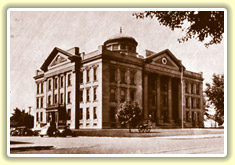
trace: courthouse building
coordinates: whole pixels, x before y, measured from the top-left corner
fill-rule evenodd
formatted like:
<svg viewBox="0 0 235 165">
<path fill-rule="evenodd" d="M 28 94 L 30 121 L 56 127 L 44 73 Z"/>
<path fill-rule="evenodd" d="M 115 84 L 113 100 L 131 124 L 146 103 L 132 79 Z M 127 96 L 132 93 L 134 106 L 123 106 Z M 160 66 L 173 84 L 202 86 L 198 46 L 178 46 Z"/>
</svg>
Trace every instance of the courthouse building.
<svg viewBox="0 0 235 165">
<path fill-rule="evenodd" d="M 160 127 L 180 127 L 183 119 L 184 127 L 203 127 L 203 78 L 202 73 L 196 73 L 187 70 L 171 51 L 167 49 L 157 53 L 152 51 L 147 50 L 145 55 L 139 55 L 136 51 L 138 43 L 133 37 L 122 34 L 119 34 L 108 39 L 95 51 L 88 53 L 80 52 L 77 46 L 66 51 L 56 47 L 51 52 L 34 77 L 37 88 L 36 95 L 35 128 L 39 128 L 51 122 L 55 122 L 57 127 L 67 125 L 71 128 L 77 128 L 81 129 L 86 128 L 115 128 L 121 125 L 116 121 L 115 115 L 120 104 L 125 101 L 137 101 L 142 108 L 143 112 L 143 118 L 146 119 L 150 114 L 153 126 Z"/>
</svg>

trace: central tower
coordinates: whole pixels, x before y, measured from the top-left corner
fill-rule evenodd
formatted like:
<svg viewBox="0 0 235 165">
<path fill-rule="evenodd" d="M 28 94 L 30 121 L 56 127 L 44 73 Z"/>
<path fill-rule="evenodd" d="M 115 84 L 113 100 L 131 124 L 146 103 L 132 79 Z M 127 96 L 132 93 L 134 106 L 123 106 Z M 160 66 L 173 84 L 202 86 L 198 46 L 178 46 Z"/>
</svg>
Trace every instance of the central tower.
<svg viewBox="0 0 235 165">
<path fill-rule="evenodd" d="M 123 34 L 122 35 L 122 30 L 120 30 L 120 34 L 116 35 L 113 36 L 106 40 L 103 45 L 104 45 L 105 49 L 114 52 L 119 52 L 119 53 L 132 56 L 136 56 L 137 55 L 136 50 L 136 46 L 137 48 L 138 43 L 133 37 Z"/>
</svg>

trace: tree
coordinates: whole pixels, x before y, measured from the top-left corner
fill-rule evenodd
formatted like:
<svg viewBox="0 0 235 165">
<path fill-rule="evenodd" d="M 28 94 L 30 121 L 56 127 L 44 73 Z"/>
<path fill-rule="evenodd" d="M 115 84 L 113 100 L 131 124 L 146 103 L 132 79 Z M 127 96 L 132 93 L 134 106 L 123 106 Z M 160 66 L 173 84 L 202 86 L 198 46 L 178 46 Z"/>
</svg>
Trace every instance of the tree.
<svg viewBox="0 0 235 165">
<path fill-rule="evenodd" d="M 177 28 L 182 29 L 182 31 L 186 32 L 186 35 L 183 37 L 178 39 L 179 43 L 183 42 L 188 41 L 188 39 L 196 38 L 198 41 L 202 42 L 207 39 L 211 40 L 204 45 L 209 48 L 209 45 L 221 43 L 222 39 L 223 39 L 224 27 L 224 11 L 145 11 L 143 12 L 133 13 L 133 15 L 137 18 L 142 18 L 142 19 L 146 17 L 155 18 L 159 21 L 160 25 L 166 26 L 173 30 Z"/>
<path fill-rule="evenodd" d="M 10 121 L 11 125 L 18 127 L 20 126 L 24 126 L 30 128 L 32 128 L 34 124 L 34 117 L 31 115 L 27 113 L 24 112 L 26 111 L 21 111 L 20 109 L 16 107 L 14 110 L 14 112 L 10 118 Z"/>
<path fill-rule="evenodd" d="M 213 82 L 212 85 L 208 83 L 206 83 L 206 88 L 205 93 L 208 98 L 208 100 L 209 104 L 215 107 L 215 113 L 213 117 L 218 124 L 221 125 L 224 123 L 224 76 L 223 74 L 219 75 L 213 74 L 213 79 L 212 77 Z"/>
<path fill-rule="evenodd" d="M 138 102 L 123 102 L 125 103 L 121 103 L 119 108 L 118 109 L 116 116 L 116 117 L 121 124 L 129 124 L 129 132 L 131 132 L 131 128 L 136 126 L 141 120 L 142 116 L 142 110 L 139 106 Z"/>
</svg>

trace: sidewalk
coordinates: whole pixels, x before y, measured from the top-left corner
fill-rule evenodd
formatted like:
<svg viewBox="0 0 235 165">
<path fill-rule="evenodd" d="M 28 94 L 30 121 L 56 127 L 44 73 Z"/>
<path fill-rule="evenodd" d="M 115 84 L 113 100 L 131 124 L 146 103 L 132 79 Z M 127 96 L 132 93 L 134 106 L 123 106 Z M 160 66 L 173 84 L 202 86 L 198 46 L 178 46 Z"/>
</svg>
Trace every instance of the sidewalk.
<svg viewBox="0 0 235 165">
<path fill-rule="evenodd" d="M 202 129 L 198 128 L 192 129 L 187 128 L 185 129 L 153 129 L 149 132 L 151 133 L 139 133 L 137 129 L 133 129 L 131 130 L 132 132 L 130 134 L 128 129 L 102 129 L 98 130 L 92 129 L 79 129 L 73 131 L 75 131 L 77 136 L 90 136 L 109 137 L 155 137 L 170 136 L 189 135 L 198 135 L 217 134 L 224 134 L 224 129 Z"/>
</svg>

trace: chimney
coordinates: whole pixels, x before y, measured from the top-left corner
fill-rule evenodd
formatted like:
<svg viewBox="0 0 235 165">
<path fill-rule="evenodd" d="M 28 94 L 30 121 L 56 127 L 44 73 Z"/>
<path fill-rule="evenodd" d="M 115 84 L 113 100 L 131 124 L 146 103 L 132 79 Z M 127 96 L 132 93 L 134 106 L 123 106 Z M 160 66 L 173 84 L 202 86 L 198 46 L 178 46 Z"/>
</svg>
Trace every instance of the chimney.
<svg viewBox="0 0 235 165">
<path fill-rule="evenodd" d="M 79 55 L 79 47 L 74 47 L 74 48 L 75 53 L 74 51 L 75 55 Z"/>
</svg>

